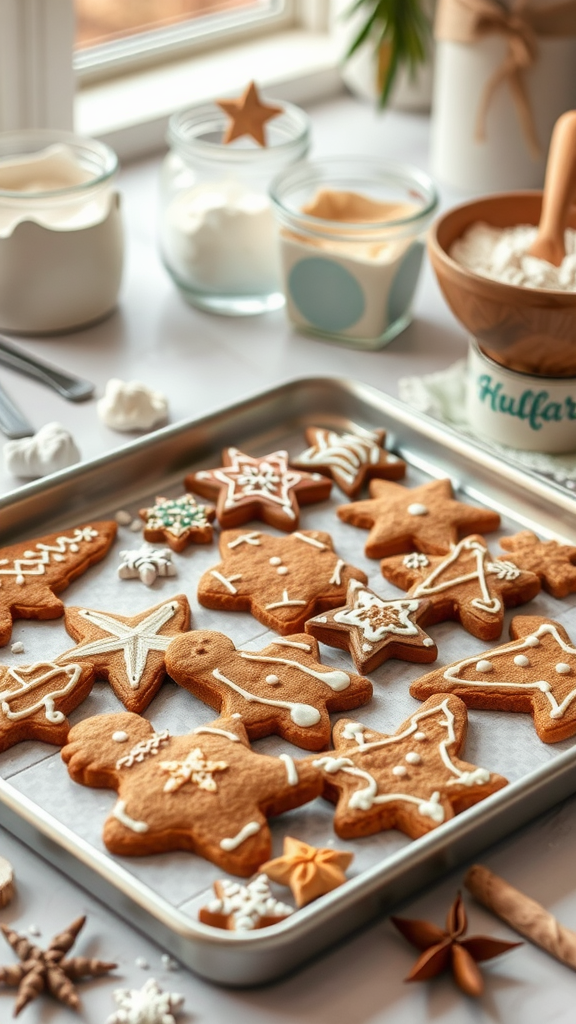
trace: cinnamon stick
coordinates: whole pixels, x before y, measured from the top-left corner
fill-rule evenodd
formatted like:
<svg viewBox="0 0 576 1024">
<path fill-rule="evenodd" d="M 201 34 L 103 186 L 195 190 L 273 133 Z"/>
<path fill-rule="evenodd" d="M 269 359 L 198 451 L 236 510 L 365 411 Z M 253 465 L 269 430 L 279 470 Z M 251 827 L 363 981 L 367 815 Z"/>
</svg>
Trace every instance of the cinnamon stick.
<svg viewBox="0 0 576 1024">
<path fill-rule="evenodd" d="M 464 884 L 477 901 L 526 938 L 572 969 L 576 971 L 576 933 L 564 927 L 543 907 L 533 899 L 511 886 L 503 879 L 481 865 L 476 864 L 472 866 L 465 876 Z"/>
</svg>

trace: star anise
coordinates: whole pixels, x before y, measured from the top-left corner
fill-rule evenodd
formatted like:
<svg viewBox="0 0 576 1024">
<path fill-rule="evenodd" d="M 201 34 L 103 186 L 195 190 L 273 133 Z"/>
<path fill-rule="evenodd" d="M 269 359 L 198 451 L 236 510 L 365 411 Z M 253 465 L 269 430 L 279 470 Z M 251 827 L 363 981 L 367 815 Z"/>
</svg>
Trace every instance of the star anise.
<svg viewBox="0 0 576 1024">
<path fill-rule="evenodd" d="M 18 1015 L 23 1008 L 45 991 L 72 1009 L 79 1009 L 80 1001 L 73 983 L 82 978 L 100 976 L 115 968 L 116 964 L 85 957 L 65 958 L 85 922 L 86 917 L 79 917 L 64 931 L 54 937 L 45 951 L 31 944 L 26 937 L 5 926 L 0 926 L 4 936 L 22 963 L 0 968 L 0 984 L 19 988 L 14 1009 L 14 1016 Z"/>
<path fill-rule="evenodd" d="M 467 929 L 467 915 L 459 893 L 448 912 L 444 931 L 432 923 L 420 920 L 391 917 L 391 921 L 406 939 L 422 952 L 405 981 L 425 981 L 451 968 L 456 983 L 468 995 L 477 997 L 482 994 L 484 986 L 483 978 L 477 966 L 478 963 L 495 957 L 523 943 L 501 941 L 485 936 L 463 937 Z"/>
</svg>

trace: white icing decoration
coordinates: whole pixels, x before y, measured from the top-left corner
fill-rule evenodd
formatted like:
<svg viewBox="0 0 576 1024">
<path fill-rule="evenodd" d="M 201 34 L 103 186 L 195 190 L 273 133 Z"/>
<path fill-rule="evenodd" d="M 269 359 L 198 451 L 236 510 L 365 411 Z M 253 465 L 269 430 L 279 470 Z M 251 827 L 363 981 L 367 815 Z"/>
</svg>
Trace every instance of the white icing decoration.
<svg viewBox="0 0 576 1024">
<path fill-rule="evenodd" d="M 219 669 L 215 669 L 212 674 L 218 680 L 229 686 L 250 703 L 256 703 L 288 709 L 290 713 L 290 717 L 294 724 L 304 728 L 316 725 L 321 719 L 320 712 L 312 706 L 300 703 L 275 700 L 268 698 L 263 698 L 251 693 L 232 681 L 221 673 Z"/>
<path fill-rule="evenodd" d="M 133 819 L 126 812 L 126 804 L 122 799 L 118 799 L 112 812 L 113 817 L 119 821 L 123 825 L 135 833 L 143 834 L 149 831 L 149 826 L 146 822 Z"/>
<path fill-rule="evenodd" d="M 179 607 L 178 603 L 172 601 L 166 603 L 155 609 L 132 627 L 111 614 L 81 608 L 78 613 L 81 617 L 108 635 L 76 646 L 73 650 L 62 655 L 62 659 L 97 656 L 109 653 L 122 652 L 129 685 L 133 689 L 138 689 L 145 669 L 148 656 L 151 651 L 165 651 L 173 639 L 173 635 L 160 635 L 160 631 L 174 616 Z"/>
<path fill-rule="evenodd" d="M 237 594 L 239 590 L 232 584 L 242 578 L 240 574 L 236 574 L 229 577 L 226 577 L 216 570 L 210 570 L 210 574 L 226 587 L 225 588 L 233 594 Z"/>
<path fill-rule="evenodd" d="M 250 837 L 258 833 L 261 829 L 260 823 L 253 821 L 248 823 L 233 837 L 225 838 L 220 841 L 220 847 L 227 852 L 233 851 Z"/>
<path fill-rule="evenodd" d="M 424 801 L 419 804 L 418 809 L 419 813 L 423 816 L 431 818 L 435 823 L 439 824 L 443 822 L 445 817 L 444 810 L 440 802 L 440 795 L 438 791 L 433 792 L 429 801 Z"/>
<path fill-rule="evenodd" d="M 38 478 L 59 471 L 80 461 L 81 455 L 72 435 L 67 429 L 57 422 L 50 422 L 41 428 L 35 435 L 7 441 L 3 449 L 5 465 L 8 472 L 15 476 L 28 479 Z"/>
<path fill-rule="evenodd" d="M 263 873 L 245 885 L 229 880 L 219 880 L 217 885 L 220 895 L 205 908 L 212 913 L 231 918 L 234 925 L 234 931 L 245 932 L 257 928 L 263 918 L 286 918 L 294 912 L 292 908 L 276 900 L 271 893 L 269 880 Z"/>
<path fill-rule="evenodd" d="M 378 444 L 378 435 L 365 430 L 361 435 L 346 432 L 342 435 L 325 429 L 316 429 L 315 434 L 315 444 L 299 455 L 296 461 L 307 466 L 330 466 L 347 486 L 352 486 L 358 474 L 360 467 L 364 465 L 373 465 L 378 462 L 384 451 Z M 395 457 L 389 456 L 387 461 L 392 461 Z"/>
<path fill-rule="evenodd" d="M 555 671 L 560 674 L 568 674 L 572 671 L 570 665 L 566 663 L 561 662 L 555 665 Z"/>
<path fill-rule="evenodd" d="M 464 537 L 450 552 L 413 591 L 413 597 L 425 597 L 474 580 L 478 581 L 481 596 L 471 600 L 470 604 L 479 610 L 492 614 L 498 613 L 502 607 L 500 600 L 491 596 L 486 577 L 488 570 L 487 560 L 488 556 L 488 548 L 479 541 Z M 476 562 L 475 570 L 452 577 L 438 583 L 436 582 L 443 572 L 458 561 L 462 552 L 471 552 Z"/>
<path fill-rule="evenodd" d="M 119 431 L 148 430 L 167 418 L 168 408 L 167 398 L 160 392 L 152 389 L 137 380 L 126 382 L 114 377 L 106 383 L 104 396 L 97 402 L 97 412 L 100 419 L 110 428 Z"/>
<path fill-rule="evenodd" d="M 287 567 L 285 565 L 281 565 L 277 570 L 277 574 L 282 575 L 287 575 L 289 571 Z"/>
<path fill-rule="evenodd" d="M 38 541 L 33 549 L 26 550 L 23 556 L 12 560 L 6 558 L 0 559 L 0 577 L 1 575 L 15 576 L 18 585 L 24 585 L 26 576 L 37 576 L 44 575 L 46 566 L 53 561 L 60 562 L 65 560 L 68 552 L 77 553 L 82 542 L 90 542 L 98 536 L 98 531 L 90 527 L 83 528 L 74 530 L 72 536 L 63 535 L 56 538 L 55 544 L 48 545 Z M 1 567 L 12 564 L 14 568 L 1 568 Z"/>
<path fill-rule="evenodd" d="M 273 663 L 282 664 L 296 669 L 326 684 L 334 691 L 339 692 L 349 687 L 351 682 L 350 677 L 347 673 L 339 670 L 317 671 L 306 665 L 292 659 L 252 654 L 244 651 L 240 651 L 240 656 L 247 660 L 266 663 Z"/>
<path fill-rule="evenodd" d="M 272 556 L 269 560 L 269 564 L 273 566 L 277 566 L 281 565 L 282 561 L 282 559 L 278 556 Z"/>
<path fill-rule="evenodd" d="M 413 599 L 385 600 L 379 597 L 358 581 L 351 580 L 348 587 L 347 600 L 348 606 L 334 613 L 334 621 L 340 624 L 355 626 L 360 629 L 364 638 L 373 643 L 381 642 L 389 634 L 402 637 L 418 636 L 420 632 L 412 617 L 420 606 L 420 601 Z"/>
<path fill-rule="evenodd" d="M 538 637 L 533 635 L 529 635 L 525 640 L 525 645 L 532 648 L 536 647 L 540 645 L 540 641 Z"/>
<path fill-rule="evenodd" d="M 400 765 L 393 767 L 392 772 L 395 776 L 401 777 L 405 777 L 407 775 L 407 771 L 406 767 Z"/>
<path fill-rule="evenodd" d="M 279 759 L 284 763 L 286 770 L 288 782 L 291 785 L 297 785 L 299 781 L 298 773 L 293 758 L 286 754 L 280 754 Z"/>
<path fill-rule="evenodd" d="M 425 554 L 416 552 L 412 552 L 403 558 L 403 565 L 408 568 L 417 569 L 428 566 L 430 564 L 429 560 Z"/>
<path fill-rule="evenodd" d="M 207 792 L 217 792 L 217 784 L 213 773 L 225 771 L 229 766 L 225 761 L 215 761 L 207 760 L 200 748 L 195 748 L 189 752 L 183 760 L 163 761 L 159 763 L 160 770 L 167 773 L 169 777 L 163 788 L 164 793 L 176 792 L 189 782 L 195 785 L 200 789 Z"/>
<path fill-rule="evenodd" d="M 334 584 L 340 586 L 342 582 L 341 579 L 341 570 L 346 564 L 343 559 L 338 559 L 331 577 L 330 576 L 329 584 Z"/>
<path fill-rule="evenodd" d="M 307 651 L 309 651 L 312 649 L 310 644 L 302 642 L 298 642 L 283 638 L 279 638 L 274 641 L 275 646 L 286 646 L 296 648 Z"/>
<path fill-rule="evenodd" d="M 258 539 L 261 535 L 260 532 L 249 532 L 251 533 L 246 533 L 239 536 L 227 544 L 228 549 L 232 549 L 244 543 L 254 546 L 260 546 L 260 540 Z M 198 477 L 202 474 L 198 473 Z"/>
<path fill-rule="evenodd" d="M 118 568 L 118 575 L 120 579 L 131 579 L 138 578 L 148 586 L 152 585 L 158 577 L 172 577 L 176 575 L 176 569 L 172 562 L 172 551 L 168 548 L 160 548 L 156 549 L 144 542 L 139 549 L 120 551 L 119 556 L 122 562 Z"/>
<path fill-rule="evenodd" d="M 147 757 L 157 755 L 161 749 L 162 745 L 166 744 L 171 738 L 169 730 L 165 730 L 159 733 L 153 732 L 147 740 L 142 740 L 135 744 L 128 753 L 116 761 L 116 769 L 127 768 L 131 767 L 136 763 L 142 763 Z"/>
<path fill-rule="evenodd" d="M 298 532 L 294 532 L 291 536 L 319 549 L 323 550 L 327 550 L 327 545 L 319 541 L 314 538 L 302 533 Z M 320 476 L 318 479 L 322 479 Z"/>
<path fill-rule="evenodd" d="M 419 741 L 424 741 L 428 738 L 427 737 L 425 733 L 421 731 L 419 731 L 414 734 L 414 739 L 418 740 Z"/>
<path fill-rule="evenodd" d="M 233 508 L 248 497 L 264 499 L 268 502 L 279 505 L 283 513 L 291 519 L 296 519 L 291 500 L 290 493 L 294 487 L 302 478 L 300 474 L 288 468 L 288 456 L 286 451 L 278 451 L 261 458 L 254 459 L 234 448 L 229 448 L 227 453 L 232 463 L 228 466 L 217 468 L 207 473 L 206 478 L 211 478 L 226 486 L 226 494 L 224 504 L 226 508 Z"/>
<path fill-rule="evenodd" d="M 193 734 L 212 734 L 224 737 L 233 742 L 240 742 L 239 737 L 234 733 L 214 727 L 204 726 L 200 726 L 193 730 Z"/>
<path fill-rule="evenodd" d="M 450 780 L 452 782 L 464 785 L 470 787 L 474 785 L 489 782 L 490 778 L 490 772 L 486 769 L 479 767 L 470 772 L 465 772 L 460 775 L 458 779 Z"/>
<path fill-rule="evenodd" d="M 129 738 L 128 733 L 122 730 L 119 730 L 112 733 L 112 740 L 118 743 L 122 743 L 126 742 Z"/>
<path fill-rule="evenodd" d="M 412 765 L 417 765 L 422 762 L 422 758 L 418 753 L 414 752 L 408 752 L 405 757 L 406 762 Z"/>
<path fill-rule="evenodd" d="M 366 642 L 362 644 L 362 650 L 367 653 L 371 651 L 372 650 L 372 646 L 371 644 Z"/>
<path fill-rule="evenodd" d="M 429 637 L 425 637 L 422 642 L 425 647 L 430 647 L 435 645 L 435 643 L 433 639 Z"/>
<path fill-rule="evenodd" d="M 527 667 L 530 665 L 530 661 L 528 657 L 521 654 L 514 657 L 514 664 L 520 667 Z"/>
<path fill-rule="evenodd" d="M 28 718 L 44 707 L 45 719 L 52 724 L 61 724 L 65 719 L 64 713 L 54 708 L 57 698 L 65 696 L 73 690 L 81 675 L 81 667 L 77 664 L 62 666 L 52 662 L 37 662 L 28 666 L 9 667 L 4 681 L 13 679 L 16 689 L 11 685 L 0 691 L 0 709 L 9 721 L 17 721 Z M 55 683 L 55 688 L 39 699 L 35 699 L 35 691 L 56 679 L 63 678 L 63 684 Z M 10 705 L 30 696 L 33 702 L 19 711 L 13 711 Z"/>
<path fill-rule="evenodd" d="M 352 740 L 358 744 L 358 746 L 362 746 L 364 741 L 364 728 L 361 724 L 354 722 L 348 722 L 344 727 L 342 731 L 342 737 L 348 740 Z"/>
<path fill-rule="evenodd" d="M 407 510 L 408 514 L 412 516 L 423 516 L 429 514 L 429 508 L 423 504 L 415 502 L 408 505 Z"/>
<path fill-rule="evenodd" d="M 487 572 L 495 575 L 500 579 L 511 581 L 518 578 L 521 574 L 521 570 L 516 565 L 511 562 L 502 560 L 496 560 L 487 563 L 486 568 Z"/>
<path fill-rule="evenodd" d="M 286 588 L 283 592 L 282 600 L 278 602 L 275 602 L 265 605 L 265 610 L 271 610 L 277 608 L 292 606 L 300 606 L 308 604 L 305 600 L 297 599 L 289 599 Z"/>
<path fill-rule="evenodd" d="M 275 685 L 279 684 L 280 680 L 278 676 L 274 674 L 271 674 L 266 676 L 266 682 L 270 684 L 271 685 Z"/>
<path fill-rule="evenodd" d="M 476 670 L 480 672 L 491 672 L 493 669 L 493 665 L 491 661 L 484 659 L 480 659 L 476 664 Z"/>
<path fill-rule="evenodd" d="M 155 979 L 151 978 L 146 981 L 142 989 L 116 989 L 113 994 L 118 1010 L 107 1019 L 106 1024 L 177 1024 L 174 1015 L 181 1007 L 184 1001 L 184 997 L 176 993 L 168 993 L 162 991 Z"/>
</svg>

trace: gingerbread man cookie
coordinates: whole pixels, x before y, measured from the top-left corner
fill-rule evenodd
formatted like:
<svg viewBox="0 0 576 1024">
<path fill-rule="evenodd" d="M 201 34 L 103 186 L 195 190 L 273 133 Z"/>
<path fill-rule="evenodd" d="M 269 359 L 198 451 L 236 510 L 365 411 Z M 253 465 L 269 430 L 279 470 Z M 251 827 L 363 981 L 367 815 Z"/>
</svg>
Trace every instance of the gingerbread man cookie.
<svg viewBox="0 0 576 1024">
<path fill-rule="evenodd" d="M 106 555 L 116 535 L 117 525 L 112 520 L 92 523 L 59 533 L 55 533 L 0 549 L 0 646 L 6 645 L 11 637 L 13 620 L 22 618 L 31 619 L 51 619 L 60 617 L 64 612 L 64 605 L 55 595 L 65 589 L 73 580 Z"/>
<path fill-rule="evenodd" d="M 63 664 L 56 659 L 52 661 L 40 661 L 29 665 L 9 666 L 0 666 L 0 751 L 4 751 L 20 741 L 33 739 L 61 746 L 66 740 L 69 728 L 66 716 L 86 698 L 92 688 L 95 678 L 94 665 L 84 662 Z"/>
<path fill-rule="evenodd" d="M 146 708 L 161 686 L 166 673 L 164 662 L 165 653 L 172 639 L 189 628 L 190 612 L 188 601 L 184 595 L 178 595 L 173 598 L 133 616 L 124 616 L 113 613 L 75 607 L 67 607 L 65 615 L 66 629 L 77 642 L 77 646 L 59 657 L 64 662 L 86 659 L 94 666 L 97 678 L 107 679 L 119 700 L 131 711 L 141 712 Z"/>
<path fill-rule="evenodd" d="M 398 480 L 404 476 L 406 471 L 406 463 L 393 454 L 386 451 L 384 447 L 386 432 L 382 430 L 369 431 L 355 425 L 354 431 L 341 434 L 325 428 L 311 427 L 306 430 L 306 439 L 310 447 L 296 458 L 291 460 L 291 465 L 309 471 L 314 470 L 330 477 L 351 498 L 357 498 L 365 482 L 374 478 Z"/>
<path fill-rule="evenodd" d="M 511 561 L 520 568 L 534 573 L 538 576 L 544 589 L 560 600 L 570 593 L 576 592 L 576 546 L 566 545 L 553 540 L 541 541 L 533 532 L 526 530 L 512 536 L 501 538 L 500 544 Z"/>
<path fill-rule="evenodd" d="M 105 845 L 113 853 L 121 855 L 145 855 L 183 849 L 207 858 L 228 873 L 248 877 L 271 855 L 271 838 L 266 818 L 294 809 L 318 796 L 323 785 L 320 772 L 309 763 L 256 754 L 251 749 L 241 720 L 220 718 L 185 735 L 172 736 L 166 729 L 157 733 L 149 722 L 134 713 L 124 713 L 92 717 L 74 726 L 61 753 L 73 780 L 88 786 L 117 790 L 118 800 L 102 831 Z"/>
<path fill-rule="evenodd" d="M 415 839 L 506 785 L 507 780 L 487 770 L 462 761 L 457 757 L 464 744 L 467 726 L 466 706 L 462 701 L 452 695 L 432 697 L 391 735 L 381 734 L 354 721 L 339 720 L 334 729 L 335 750 L 311 761 L 324 772 L 324 796 L 337 804 L 334 823 L 335 830 L 341 838 L 363 837 L 395 827 Z"/>
<path fill-rule="evenodd" d="M 511 642 L 440 668 L 415 681 L 409 690 L 413 696 L 423 700 L 431 694 L 455 693 L 469 708 L 532 713 L 539 738 L 548 743 L 560 741 L 576 734 L 576 650 L 563 626 L 552 620 L 536 616 L 515 616 L 510 627 Z"/>
<path fill-rule="evenodd" d="M 349 651 L 358 670 L 363 673 L 372 671 L 387 659 L 392 658 L 423 663 L 434 661 L 438 654 L 436 644 L 417 624 L 427 616 L 429 604 L 426 600 L 410 599 L 391 600 L 382 598 L 360 582 L 352 579 L 348 585 L 347 602 L 345 606 L 308 620 L 305 627 L 306 632 L 327 645 Z"/>
<path fill-rule="evenodd" d="M 317 612 L 336 607 L 343 603 L 349 581 L 354 578 L 366 584 L 367 578 L 363 571 L 349 565 L 334 552 L 330 534 L 318 531 L 297 531 L 286 537 L 278 537 L 259 531 L 239 531 L 225 531 L 220 537 L 220 551 L 223 561 L 201 577 L 198 587 L 198 600 L 204 607 L 237 611 L 250 611 L 257 620 L 281 634 L 303 631 L 305 621 Z"/>
<path fill-rule="evenodd" d="M 511 562 L 492 558 L 483 537 L 471 535 L 454 546 L 446 557 L 431 556 L 418 552 L 386 559 L 381 562 L 381 570 L 386 579 L 408 591 L 407 598 L 427 599 L 430 603 L 423 623 L 427 625 L 451 619 L 458 621 L 471 634 L 483 640 L 493 640 L 500 636 L 503 624 L 504 609 L 524 603 L 535 597 L 540 589 L 540 580 L 533 573 L 523 571 Z"/>
<path fill-rule="evenodd" d="M 239 715 L 251 740 L 276 733 L 296 745 L 309 750 L 320 750 L 328 745 L 330 738 L 330 724 L 329 713 L 357 708 L 372 697 L 372 686 L 368 680 L 354 674 L 325 666 L 319 660 L 318 644 L 315 639 L 305 634 L 298 634 L 272 642 L 260 651 L 236 650 L 232 641 L 222 633 L 196 630 L 183 635 L 172 642 L 166 653 L 166 669 L 175 681 L 225 716 Z"/>
<path fill-rule="evenodd" d="M 213 534 L 212 522 L 215 516 L 214 508 L 197 503 L 191 495 L 187 494 L 176 498 L 157 497 L 154 506 L 140 510 L 139 515 L 144 521 L 144 537 L 147 541 L 167 543 L 174 551 L 180 553 L 190 544 L 204 544 L 212 542 Z"/>
<path fill-rule="evenodd" d="M 323 501 L 330 495 L 331 481 L 316 473 L 312 474 L 288 468 L 288 452 L 282 450 L 260 457 L 252 457 L 234 448 L 226 448 L 223 453 L 223 466 L 215 469 L 194 472 L 185 478 L 185 487 L 189 490 L 216 501 L 216 516 L 223 529 L 239 526 L 253 519 L 258 519 L 281 530 L 290 531 L 297 529 L 299 521 L 299 505 Z"/>
<path fill-rule="evenodd" d="M 499 513 L 486 509 L 467 505 L 454 499 L 450 479 L 441 479 L 410 489 L 389 481 L 374 480 L 369 484 L 370 499 L 341 506 L 336 510 L 340 519 L 357 527 L 371 530 L 364 550 L 368 557 L 375 558 L 407 552 L 414 548 L 425 553 L 446 554 L 462 533 L 478 531 L 489 532 L 498 528 L 500 521 Z"/>
</svg>

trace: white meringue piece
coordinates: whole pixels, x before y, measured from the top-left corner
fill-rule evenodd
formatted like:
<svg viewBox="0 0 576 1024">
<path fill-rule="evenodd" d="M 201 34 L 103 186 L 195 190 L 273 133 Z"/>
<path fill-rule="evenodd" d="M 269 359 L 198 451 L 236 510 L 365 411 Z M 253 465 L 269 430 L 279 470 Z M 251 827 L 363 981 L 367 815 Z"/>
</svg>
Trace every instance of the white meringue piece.
<svg viewBox="0 0 576 1024">
<path fill-rule="evenodd" d="M 110 428 L 118 431 L 149 430 L 167 417 L 168 405 L 166 397 L 160 392 L 154 390 L 139 381 L 123 381 L 117 378 L 112 378 L 107 382 L 104 396 L 97 402 L 97 411 L 101 420 Z"/>
<path fill-rule="evenodd" d="M 70 432 L 56 421 L 44 425 L 34 436 L 7 441 L 4 445 L 4 460 L 7 471 L 16 477 L 31 478 L 42 477 L 72 465 L 80 461 L 81 454 Z"/>
</svg>

